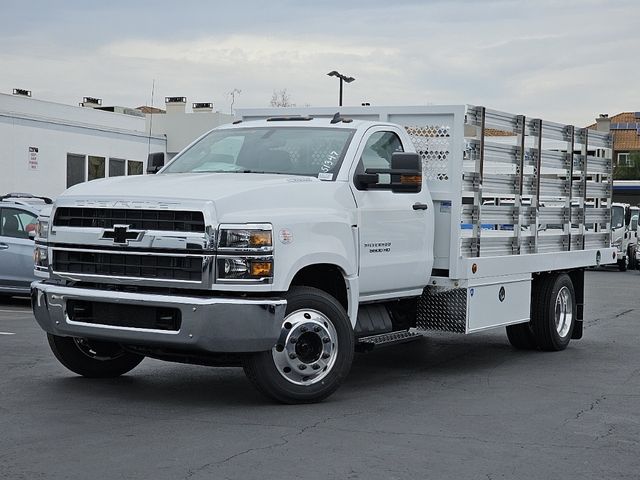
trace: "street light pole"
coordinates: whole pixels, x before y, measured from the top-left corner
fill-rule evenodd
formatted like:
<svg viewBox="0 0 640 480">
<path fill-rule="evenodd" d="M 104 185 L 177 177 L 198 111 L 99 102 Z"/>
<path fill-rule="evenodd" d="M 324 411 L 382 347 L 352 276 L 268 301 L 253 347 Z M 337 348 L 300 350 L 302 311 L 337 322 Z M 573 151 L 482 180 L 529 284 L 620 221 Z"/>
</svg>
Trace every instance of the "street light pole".
<svg viewBox="0 0 640 480">
<path fill-rule="evenodd" d="M 339 73 L 340 72 L 334 71 L 332 71 L 327 74 L 329 76 L 334 76 L 339 78 L 339 106 L 342 106 L 343 100 L 343 82 L 350 83 L 354 81 L 356 79 L 353 77 L 349 77 Z"/>
</svg>

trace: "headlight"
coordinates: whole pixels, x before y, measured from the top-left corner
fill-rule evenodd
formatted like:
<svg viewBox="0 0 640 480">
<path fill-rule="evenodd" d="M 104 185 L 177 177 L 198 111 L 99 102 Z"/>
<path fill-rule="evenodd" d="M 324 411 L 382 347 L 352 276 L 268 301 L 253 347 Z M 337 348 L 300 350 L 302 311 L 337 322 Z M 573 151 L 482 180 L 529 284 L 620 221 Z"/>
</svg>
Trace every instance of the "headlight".
<svg viewBox="0 0 640 480">
<path fill-rule="evenodd" d="M 271 225 L 265 224 L 250 224 L 246 225 L 220 225 L 218 246 L 219 250 L 224 251 L 255 252 L 266 252 L 271 251 L 273 247 L 272 236 L 272 229 Z"/>
<path fill-rule="evenodd" d="M 37 237 L 41 239 L 46 240 L 48 237 L 49 223 L 48 219 L 46 220 L 39 220 L 36 232 L 37 232 Z"/>
<path fill-rule="evenodd" d="M 218 244 L 218 255 L 216 263 L 216 282 L 223 283 L 272 283 L 273 277 L 273 245 L 272 226 L 268 224 L 224 224 L 219 227 Z"/>
<path fill-rule="evenodd" d="M 271 256 L 267 257 L 253 257 L 235 256 L 223 257 L 219 256 L 217 260 L 217 281 L 224 283 L 232 283 L 238 281 L 242 282 L 271 283 L 273 275 L 273 259 Z"/>
<path fill-rule="evenodd" d="M 49 266 L 47 248 L 46 246 L 36 244 L 34 250 L 34 266 L 35 270 L 42 271 L 47 271 Z"/>
</svg>

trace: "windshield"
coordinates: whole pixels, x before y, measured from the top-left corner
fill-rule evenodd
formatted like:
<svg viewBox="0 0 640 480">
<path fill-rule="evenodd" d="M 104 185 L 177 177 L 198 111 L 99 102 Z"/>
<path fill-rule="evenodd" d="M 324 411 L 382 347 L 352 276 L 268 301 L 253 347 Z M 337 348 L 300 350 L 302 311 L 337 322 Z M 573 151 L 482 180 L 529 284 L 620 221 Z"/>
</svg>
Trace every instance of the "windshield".
<svg viewBox="0 0 640 480">
<path fill-rule="evenodd" d="M 614 229 L 621 228 L 624 224 L 624 216 L 625 218 L 624 208 L 620 206 L 612 206 L 612 214 L 611 227 Z"/>
<path fill-rule="evenodd" d="M 255 128 L 214 130 L 190 147 L 166 167 L 161 173 L 237 172 L 242 173 L 271 173 L 312 176 L 325 180 L 333 180 L 339 168 L 354 131 L 350 129 L 297 127 L 280 127 L 276 128 Z"/>
</svg>

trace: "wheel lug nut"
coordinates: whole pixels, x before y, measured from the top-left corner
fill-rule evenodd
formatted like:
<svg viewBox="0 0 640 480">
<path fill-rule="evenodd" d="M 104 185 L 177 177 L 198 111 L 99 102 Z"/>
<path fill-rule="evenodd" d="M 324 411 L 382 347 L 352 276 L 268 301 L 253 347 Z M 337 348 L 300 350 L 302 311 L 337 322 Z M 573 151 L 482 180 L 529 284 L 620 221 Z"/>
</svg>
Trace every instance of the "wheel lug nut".
<svg viewBox="0 0 640 480">
<path fill-rule="evenodd" d="M 297 343 L 297 337 L 291 337 L 290 342 L 294 344 Z"/>
<path fill-rule="evenodd" d="M 329 353 L 325 353 L 322 355 L 322 359 L 327 359 L 331 356 L 330 355 Z"/>
<path fill-rule="evenodd" d="M 330 338 L 328 337 L 324 337 L 322 340 L 325 344 L 330 342 Z"/>
<path fill-rule="evenodd" d="M 308 331 L 308 328 L 304 326 L 303 325 L 300 329 L 301 332 L 304 333 Z"/>
<path fill-rule="evenodd" d="M 289 356 L 290 359 L 294 359 L 298 357 L 297 356 L 295 353 L 290 353 Z"/>
<path fill-rule="evenodd" d="M 313 330 L 313 331 L 317 333 L 321 331 L 321 328 L 319 326 L 315 326 Z"/>
<path fill-rule="evenodd" d="M 298 368 L 301 370 L 305 370 L 306 369 L 306 365 L 302 364 L 300 364 Z"/>
<path fill-rule="evenodd" d="M 317 370 L 321 367 L 317 364 L 313 364 L 312 367 L 315 370 Z"/>
</svg>

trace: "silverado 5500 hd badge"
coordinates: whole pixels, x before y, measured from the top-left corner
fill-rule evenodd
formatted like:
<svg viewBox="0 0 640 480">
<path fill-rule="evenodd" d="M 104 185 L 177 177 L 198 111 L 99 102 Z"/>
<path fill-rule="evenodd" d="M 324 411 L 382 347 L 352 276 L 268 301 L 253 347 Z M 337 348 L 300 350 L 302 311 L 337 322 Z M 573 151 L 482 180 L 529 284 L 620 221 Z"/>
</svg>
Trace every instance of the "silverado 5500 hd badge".
<svg viewBox="0 0 640 480">
<path fill-rule="evenodd" d="M 392 243 L 390 242 L 372 242 L 368 243 L 365 243 L 364 246 L 367 250 L 368 248 L 370 254 L 379 253 L 388 253 L 391 251 L 391 247 Z"/>
</svg>

